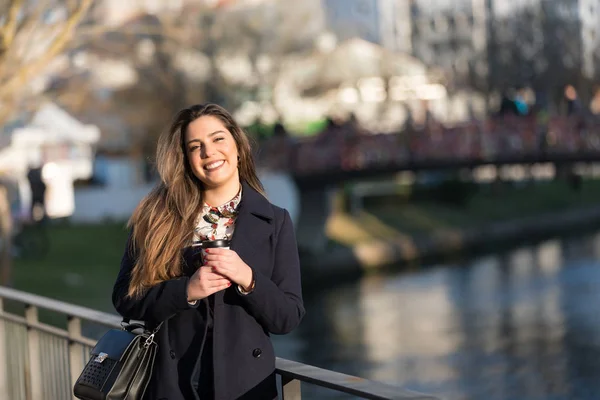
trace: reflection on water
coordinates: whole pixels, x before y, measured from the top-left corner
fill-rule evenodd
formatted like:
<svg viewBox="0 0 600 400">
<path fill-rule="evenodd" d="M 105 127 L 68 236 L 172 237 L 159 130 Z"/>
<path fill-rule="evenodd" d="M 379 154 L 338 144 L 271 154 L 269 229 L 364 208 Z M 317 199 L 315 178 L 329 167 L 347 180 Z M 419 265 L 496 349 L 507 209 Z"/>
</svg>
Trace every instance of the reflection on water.
<svg viewBox="0 0 600 400">
<path fill-rule="evenodd" d="M 580 238 L 548 241 L 538 245 L 519 248 L 502 254 L 475 259 L 462 265 L 443 265 L 397 275 L 367 277 L 356 283 L 313 296 L 306 300 L 307 314 L 300 328 L 291 335 L 274 338 L 279 356 L 362 377 L 397 384 L 409 389 L 435 394 L 448 400 L 469 399 L 510 400 L 600 399 L 600 233 Z M 307 398 L 349 398 L 324 391 L 302 386 Z"/>
</svg>

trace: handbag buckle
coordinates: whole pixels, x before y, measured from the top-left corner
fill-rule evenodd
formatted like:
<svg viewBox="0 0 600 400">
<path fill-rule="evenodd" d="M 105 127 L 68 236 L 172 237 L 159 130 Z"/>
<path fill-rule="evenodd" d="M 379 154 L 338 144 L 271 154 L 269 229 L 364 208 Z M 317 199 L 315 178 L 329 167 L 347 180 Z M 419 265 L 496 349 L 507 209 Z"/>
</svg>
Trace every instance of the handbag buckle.
<svg viewBox="0 0 600 400">
<path fill-rule="evenodd" d="M 98 363 L 102 363 L 108 356 L 108 354 L 103 352 L 101 352 L 94 360 L 94 362 Z"/>
<path fill-rule="evenodd" d="M 146 348 L 150 346 L 150 345 L 154 343 L 154 339 L 153 341 L 155 335 L 156 334 L 152 333 L 147 338 L 143 346 Z"/>
</svg>

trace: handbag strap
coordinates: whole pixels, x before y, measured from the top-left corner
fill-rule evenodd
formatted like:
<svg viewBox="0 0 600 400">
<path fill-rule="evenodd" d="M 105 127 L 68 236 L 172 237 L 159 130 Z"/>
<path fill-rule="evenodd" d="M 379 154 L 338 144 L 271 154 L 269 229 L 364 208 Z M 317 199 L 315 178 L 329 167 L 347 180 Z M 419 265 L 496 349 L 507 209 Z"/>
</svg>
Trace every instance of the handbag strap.
<svg viewBox="0 0 600 400">
<path fill-rule="evenodd" d="M 125 325 L 130 325 L 130 323 L 131 319 L 127 318 L 123 318 L 121 323 L 121 327 L 122 325 L 123 329 L 126 329 Z M 164 322 L 165 321 L 162 321 L 156 326 L 154 330 L 151 331 L 152 336 L 153 335 L 157 333 L 162 326 Z M 146 329 L 145 322 L 144 323 L 144 329 Z M 142 327 L 141 324 L 140 327 Z M 139 324 L 134 324 L 137 325 Z"/>
</svg>

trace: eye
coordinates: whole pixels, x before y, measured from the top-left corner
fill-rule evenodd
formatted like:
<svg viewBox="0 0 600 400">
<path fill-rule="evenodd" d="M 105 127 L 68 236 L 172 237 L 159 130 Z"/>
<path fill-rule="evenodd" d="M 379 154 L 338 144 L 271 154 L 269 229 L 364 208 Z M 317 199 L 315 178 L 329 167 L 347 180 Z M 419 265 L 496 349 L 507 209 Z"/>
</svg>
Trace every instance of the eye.
<svg viewBox="0 0 600 400">
<path fill-rule="evenodd" d="M 193 146 L 189 148 L 189 152 L 192 152 L 200 148 L 200 146 Z"/>
<path fill-rule="evenodd" d="M 221 141 L 225 139 L 222 137 L 217 137 L 215 140 L 215 142 Z"/>
</svg>

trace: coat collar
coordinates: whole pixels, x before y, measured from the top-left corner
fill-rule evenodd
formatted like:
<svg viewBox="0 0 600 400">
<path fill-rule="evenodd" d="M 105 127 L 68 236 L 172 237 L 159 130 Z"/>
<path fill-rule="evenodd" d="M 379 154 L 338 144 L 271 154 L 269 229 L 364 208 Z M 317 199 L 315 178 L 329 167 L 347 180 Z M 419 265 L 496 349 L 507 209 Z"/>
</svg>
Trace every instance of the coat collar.
<svg viewBox="0 0 600 400">
<path fill-rule="evenodd" d="M 231 248 L 239 255 L 241 259 L 248 263 L 251 267 L 260 269 L 261 265 L 252 265 L 252 260 L 255 259 L 255 253 L 269 251 L 269 240 L 274 231 L 274 227 L 272 223 L 274 216 L 274 211 L 269 201 L 245 182 L 242 182 L 242 190 L 243 194 L 239 209 L 239 213 L 236 219 L 234 232 L 231 242 Z M 215 293 L 215 305 L 219 305 L 223 303 L 224 295 L 223 291 Z"/>
<path fill-rule="evenodd" d="M 261 194 L 254 189 L 247 183 L 243 180 L 242 185 L 242 194 L 243 192 L 239 210 L 240 217 L 244 214 L 251 214 L 265 220 L 271 221 L 274 217 L 273 210 L 269 201 Z"/>
</svg>

